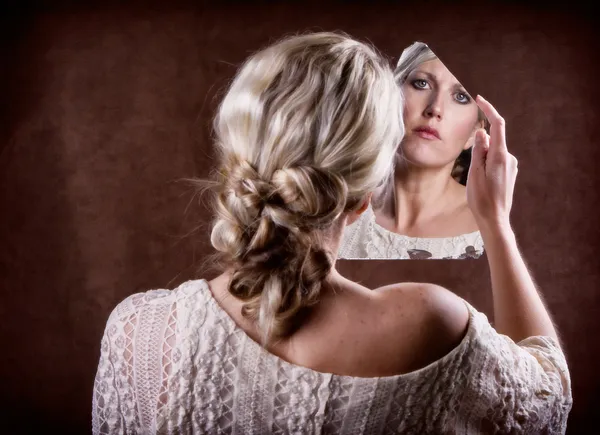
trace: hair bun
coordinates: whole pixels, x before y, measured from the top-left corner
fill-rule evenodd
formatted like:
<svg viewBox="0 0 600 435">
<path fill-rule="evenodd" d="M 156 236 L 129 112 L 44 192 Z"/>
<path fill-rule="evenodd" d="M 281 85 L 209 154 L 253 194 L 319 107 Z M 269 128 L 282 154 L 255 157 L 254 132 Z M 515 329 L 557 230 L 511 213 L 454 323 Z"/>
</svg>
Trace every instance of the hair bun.
<svg viewBox="0 0 600 435">
<path fill-rule="evenodd" d="M 243 207 L 252 210 L 257 218 L 267 215 L 278 225 L 294 231 L 302 229 L 309 230 L 326 226 L 335 220 L 344 210 L 346 204 L 348 189 L 346 182 L 339 176 L 327 170 L 311 166 L 298 166 L 279 169 L 274 172 L 269 182 L 261 178 L 257 170 L 248 161 L 242 160 L 236 163 L 228 178 L 229 187 L 237 199 L 242 202 Z"/>
<path fill-rule="evenodd" d="M 300 227 L 316 228 L 328 225 L 344 211 L 348 190 L 346 182 L 339 176 L 330 171 L 312 166 L 298 166 L 294 167 L 284 168 L 275 171 L 271 179 L 271 183 L 275 188 L 275 192 L 289 211 L 296 216 L 297 220 L 296 224 Z"/>
</svg>

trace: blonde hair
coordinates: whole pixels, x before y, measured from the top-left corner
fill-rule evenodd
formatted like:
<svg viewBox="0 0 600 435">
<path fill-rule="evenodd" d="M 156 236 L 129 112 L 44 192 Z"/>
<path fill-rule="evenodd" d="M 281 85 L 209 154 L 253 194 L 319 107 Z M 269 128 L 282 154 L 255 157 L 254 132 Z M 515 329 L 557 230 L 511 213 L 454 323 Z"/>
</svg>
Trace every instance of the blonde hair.
<svg viewBox="0 0 600 435">
<path fill-rule="evenodd" d="M 211 243 L 234 272 L 228 287 L 230 293 L 244 302 L 242 314 L 256 322 L 264 345 L 273 339 L 288 336 L 300 323 L 307 308 L 317 303 L 322 282 L 333 266 L 336 256 L 325 247 L 324 234 L 344 213 L 358 208 L 369 193 L 392 177 L 394 156 L 404 133 L 401 92 L 386 61 L 371 47 L 340 33 L 315 33 L 288 37 L 251 56 L 239 70 L 220 106 L 214 124 L 218 162 L 215 182 L 208 183 L 214 190 L 217 215 L 211 234 Z"/>
<path fill-rule="evenodd" d="M 403 85 L 410 74 L 423 63 L 429 61 L 439 59 L 431 49 L 425 43 L 416 41 L 403 51 L 394 71 L 395 78 L 399 86 Z M 454 178 L 459 182 L 466 182 L 466 177 L 470 164 L 471 148 L 467 150 L 463 150 L 455 162 L 451 175 Z M 485 129 L 489 131 L 489 122 L 483 111 L 478 108 L 478 121 Z"/>
</svg>

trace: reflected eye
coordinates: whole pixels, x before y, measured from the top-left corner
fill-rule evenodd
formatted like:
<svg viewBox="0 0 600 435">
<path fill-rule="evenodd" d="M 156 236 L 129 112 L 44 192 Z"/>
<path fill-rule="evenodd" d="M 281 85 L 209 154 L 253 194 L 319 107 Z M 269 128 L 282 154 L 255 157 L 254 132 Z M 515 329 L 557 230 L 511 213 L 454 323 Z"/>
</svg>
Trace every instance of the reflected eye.
<svg viewBox="0 0 600 435">
<path fill-rule="evenodd" d="M 470 102 L 471 100 L 470 96 L 465 93 L 461 92 L 458 92 L 456 95 L 456 99 L 459 103 L 464 104 L 466 104 Z"/>
<path fill-rule="evenodd" d="M 422 79 L 416 79 L 411 81 L 412 86 L 416 88 L 417 89 L 424 89 L 427 87 L 428 83 L 426 80 Z"/>
</svg>

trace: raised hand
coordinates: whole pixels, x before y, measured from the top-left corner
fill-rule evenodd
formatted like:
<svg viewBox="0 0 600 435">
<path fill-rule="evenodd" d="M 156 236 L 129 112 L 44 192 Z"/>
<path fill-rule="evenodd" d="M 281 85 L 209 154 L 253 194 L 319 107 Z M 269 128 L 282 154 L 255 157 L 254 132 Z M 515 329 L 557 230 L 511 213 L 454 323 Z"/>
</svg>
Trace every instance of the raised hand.
<svg viewBox="0 0 600 435">
<path fill-rule="evenodd" d="M 480 228 L 484 228 L 498 225 L 509 225 L 509 216 L 512 204 L 514 188 L 518 169 L 518 163 L 516 158 L 508 152 L 506 141 L 505 126 L 505 121 L 491 104 L 480 96 L 475 100 L 487 117 L 491 125 L 489 136 L 484 129 L 477 130 L 467 182 L 467 196 L 468 204 Z"/>
</svg>

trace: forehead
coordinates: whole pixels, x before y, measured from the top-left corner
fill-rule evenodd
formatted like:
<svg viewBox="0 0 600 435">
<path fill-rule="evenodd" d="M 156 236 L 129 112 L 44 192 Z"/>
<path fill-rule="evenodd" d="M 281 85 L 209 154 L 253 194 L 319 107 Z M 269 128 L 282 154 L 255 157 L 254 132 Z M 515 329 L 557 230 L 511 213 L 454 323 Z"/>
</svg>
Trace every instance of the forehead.
<svg viewBox="0 0 600 435">
<path fill-rule="evenodd" d="M 412 73 L 417 73 L 421 72 L 431 76 L 437 81 L 441 83 L 447 83 L 451 85 L 458 84 L 460 85 L 460 83 L 457 79 L 438 58 L 433 60 L 427 61 L 422 63 L 414 69 Z"/>
</svg>

